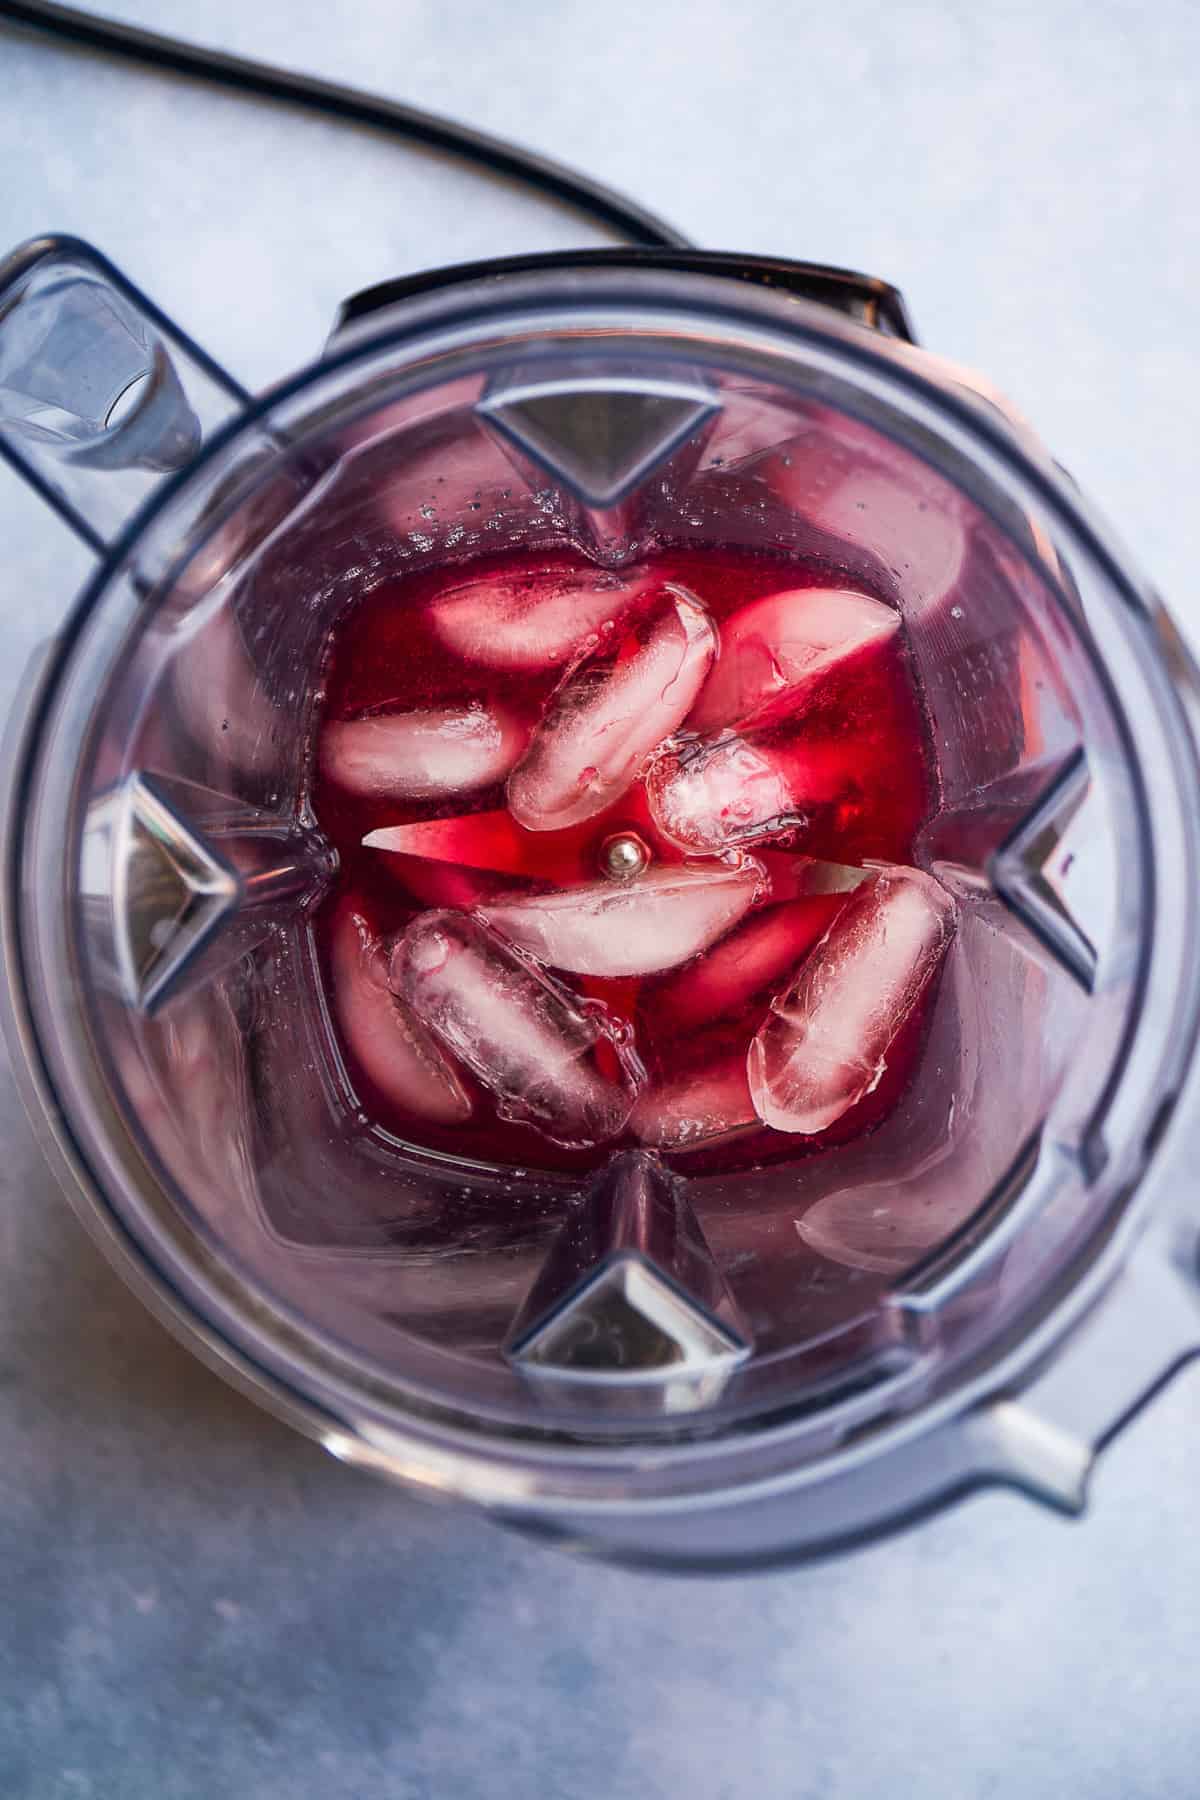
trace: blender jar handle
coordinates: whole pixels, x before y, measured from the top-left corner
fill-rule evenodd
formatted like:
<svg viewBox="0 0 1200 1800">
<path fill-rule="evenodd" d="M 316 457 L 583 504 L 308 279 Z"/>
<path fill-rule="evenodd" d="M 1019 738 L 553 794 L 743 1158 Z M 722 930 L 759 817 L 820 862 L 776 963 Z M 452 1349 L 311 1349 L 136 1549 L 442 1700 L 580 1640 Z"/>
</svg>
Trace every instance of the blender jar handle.
<svg viewBox="0 0 1200 1800">
<path fill-rule="evenodd" d="M 186 467 L 207 435 L 249 403 L 249 395 L 96 250 L 75 238 L 57 236 L 33 239 L 0 261 L 0 455 L 47 500 L 89 546 L 102 553 L 164 475 Z"/>
</svg>

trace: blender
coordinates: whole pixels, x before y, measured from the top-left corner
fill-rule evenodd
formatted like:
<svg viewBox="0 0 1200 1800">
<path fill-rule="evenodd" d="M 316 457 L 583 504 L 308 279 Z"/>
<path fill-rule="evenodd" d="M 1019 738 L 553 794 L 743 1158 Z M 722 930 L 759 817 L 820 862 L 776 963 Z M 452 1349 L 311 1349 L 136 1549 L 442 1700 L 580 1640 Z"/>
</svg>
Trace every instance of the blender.
<svg viewBox="0 0 1200 1800">
<path fill-rule="evenodd" d="M 98 253 L 76 240 L 40 239 L 0 264 L 0 450 L 98 553 L 98 571 L 30 682 L 11 750 L 3 853 L 8 1030 L 31 1114 L 82 1218 L 144 1299 L 219 1371 L 338 1456 L 425 1491 L 465 1498 L 520 1529 L 632 1562 L 717 1569 L 816 1554 L 854 1543 L 990 1481 L 1078 1512 L 1096 1456 L 1143 1400 L 1200 1345 L 1185 1126 L 1197 1085 L 1195 671 L 1168 618 L 1024 423 L 983 383 L 917 348 L 901 297 L 883 281 L 807 265 L 671 249 L 525 257 L 387 284 L 348 301 L 320 358 L 265 396 L 252 399 Z M 841 1144 L 734 1165 L 621 1144 L 564 1169 L 428 1145 L 383 1128 L 340 1045 L 318 932 L 338 886 L 339 860 L 312 795 L 331 640 L 358 606 L 507 552 L 569 557 L 617 584 L 653 556 L 789 558 L 880 596 L 899 616 L 925 710 L 936 779 L 913 862 L 955 916 L 911 1080 L 871 1130 Z"/>
</svg>

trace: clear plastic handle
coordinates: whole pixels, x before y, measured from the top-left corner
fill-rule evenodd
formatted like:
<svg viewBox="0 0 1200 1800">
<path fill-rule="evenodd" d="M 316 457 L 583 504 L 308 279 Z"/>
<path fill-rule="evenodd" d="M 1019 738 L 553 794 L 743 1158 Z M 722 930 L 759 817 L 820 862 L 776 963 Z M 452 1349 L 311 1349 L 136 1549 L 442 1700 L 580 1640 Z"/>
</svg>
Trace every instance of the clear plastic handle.
<svg viewBox="0 0 1200 1800">
<path fill-rule="evenodd" d="M 102 553 L 164 475 L 187 465 L 207 435 L 246 405 L 250 396 L 94 249 L 76 238 L 46 237 L 30 241 L 0 262 L 0 454 L 43 496 L 90 546 Z"/>
</svg>

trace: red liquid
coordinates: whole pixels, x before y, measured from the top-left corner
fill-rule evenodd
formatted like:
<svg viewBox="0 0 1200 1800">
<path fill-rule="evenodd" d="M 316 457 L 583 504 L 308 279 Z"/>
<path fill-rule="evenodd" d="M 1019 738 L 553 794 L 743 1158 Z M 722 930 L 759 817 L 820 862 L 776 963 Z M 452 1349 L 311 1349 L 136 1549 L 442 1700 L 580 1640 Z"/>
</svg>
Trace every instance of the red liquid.
<svg viewBox="0 0 1200 1800">
<path fill-rule="evenodd" d="M 743 924 L 748 948 L 733 1006 L 715 1009 L 704 989 L 689 992 L 689 973 L 723 945 L 662 974 L 608 978 L 551 971 L 574 994 L 601 1002 L 629 1028 L 647 1080 L 626 1131 L 591 1149 L 563 1148 L 529 1125 L 501 1118 L 493 1094 L 454 1058 L 453 1073 L 470 1103 L 470 1118 L 447 1125 L 407 1112 L 381 1090 L 347 1041 L 340 1048 L 366 1115 L 395 1137 L 454 1156 L 507 1166 L 581 1170 L 606 1160 L 613 1150 L 644 1142 L 645 1107 L 670 1083 L 722 1075 L 726 1097 L 773 997 L 795 972 L 787 957 L 802 958 L 838 913 L 843 896 L 825 893 L 796 900 L 791 874 L 802 856 L 858 865 L 865 860 L 907 864 L 932 796 L 928 735 L 901 631 L 846 658 L 816 681 L 793 725 L 771 718 L 766 741 L 818 745 L 823 797 L 802 827 L 783 826 L 739 847 L 768 868 L 770 881 Z M 330 982 L 332 925 L 350 906 L 385 950 L 424 908 L 472 908 L 501 893 L 553 891 L 602 879 L 602 848 L 615 834 L 634 833 L 651 852 L 651 868 L 682 866 L 690 852 L 667 839 L 654 821 L 641 777 L 596 816 L 557 829 L 528 831 L 506 813 L 504 781 L 419 799 L 351 792 L 323 770 L 319 743 L 312 800 L 318 821 L 340 857 L 338 882 L 315 920 L 324 973 Z M 431 602 L 479 572 L 535 583 L 548 558 L 515 558 L 405 578 L 377 589 L 343 618 L 331 643 L 323 729 L 365 716 L 428 712 L 478 703 L 501 714 L 512 732 L 534 731 L 572 663 L 540 668 L 486 666 L 447 644 L 434 628 Z M 751 1125 L 716 1142 L 664 1147 L 666 1157 L 691 1170 L 732 1170 L 806 1155 L 869 1130 L 891 1109 L 909 1082 L 922 1040 L 935 982 L 889 1047 L 886 1072 L 874 1090 L 816 1137 Z M 762 595 L 829 585 L 828 572 L 736 554 L 680 552 L 649 559 L 636 573 L 678 584 L 703 605 L 715 626 Z M 444 820 L 468 821 L 425 836 L 422 859 L 363 846 L 364 835 L 383 828 Z M 611 634 L 615 665 L 637 649 L 624 619 Z M 602 1041 L 596 1061 L 615 1065 L 616 1050 Z M 553 568 L 589 569 L 584 562 L 556 556 Z"/>
</svg>

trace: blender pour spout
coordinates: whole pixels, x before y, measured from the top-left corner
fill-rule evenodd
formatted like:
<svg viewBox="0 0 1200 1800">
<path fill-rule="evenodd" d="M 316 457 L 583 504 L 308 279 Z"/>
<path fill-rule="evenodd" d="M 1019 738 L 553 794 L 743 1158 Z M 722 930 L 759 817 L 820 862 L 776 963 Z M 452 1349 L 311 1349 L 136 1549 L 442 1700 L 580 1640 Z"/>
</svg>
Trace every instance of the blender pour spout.
<svg viewBox="0 0 1200 1800">
<path fill-rule="evenodd" d="M 247 404 L 249 396 L 94 248 L 71 237 L 47 236 L 31 240 L 0 261 L 0 454 L 96 552 L 103 552 L 163 477 L 187 467 L 206 436 Z"/>
</svg>

